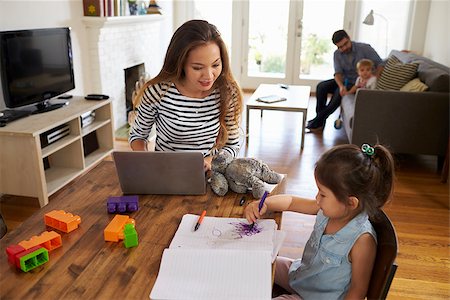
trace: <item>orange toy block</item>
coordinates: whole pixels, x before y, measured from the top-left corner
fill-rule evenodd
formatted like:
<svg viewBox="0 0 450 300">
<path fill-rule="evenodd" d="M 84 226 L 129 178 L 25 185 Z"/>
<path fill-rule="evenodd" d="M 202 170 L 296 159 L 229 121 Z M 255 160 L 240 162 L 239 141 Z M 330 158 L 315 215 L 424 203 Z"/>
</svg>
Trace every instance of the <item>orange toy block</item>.
<svg viewBox="0 0 450 300">
<path fill-rule="evenodd" d="M 117 242 L 124 239 L 124 235 L 123 232 L 125 224 L 135 224 L 135 220 L 126 215 L 116 215 L 113 219 L 107 226 L 104 230 L 104 237 L 105 241 L 108 241 Z"/>
<path fill-rule="evenodd" d="M 45 224 L 49 226 L 62 231 L 68 233 L 78 228 L 78 226 L 81 222 L 81 218 L 77 215 L 74 215 L 70 213 L 66 213 L 65 211 L 61 210 L 54 210 L 44 215 L 44 220 Z"/>
<path fill-rule="evenodd" d="M 45 231 L 38 236 L 34 236 L 28 240 L 26 241 L 21 241 L 21 242 L 17 244 L 19 245 L 26 249 L 29 249 L 35 246 L 39 245 L 45 248 L 49 251 L 51 251 L 61 246 L 62 242 L 61 235 L 53 231 L 47 232 L 49 231 Z"/>
</svg>

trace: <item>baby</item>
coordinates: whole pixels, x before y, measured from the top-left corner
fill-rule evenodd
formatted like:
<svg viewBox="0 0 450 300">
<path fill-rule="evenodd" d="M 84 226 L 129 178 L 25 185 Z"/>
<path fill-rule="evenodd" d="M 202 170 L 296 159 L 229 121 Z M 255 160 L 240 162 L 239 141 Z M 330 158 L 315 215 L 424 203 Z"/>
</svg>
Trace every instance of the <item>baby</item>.
<svg viewBox="0 0 450 300">
<path fill-rule="evenodd" d="M 358 77 L 356 81 L 354 86 L 346 93 L 348 94 L 352 94 L 356 93 L 357 89 L 362 88 L 371 89 L 375 89 L 377 80 L 377 78 L 372 72 L 373 66 L 373 62 L 369 59 L 361 59 L 357 64 L 357 71 L 359 76 Z"/>
</svg>

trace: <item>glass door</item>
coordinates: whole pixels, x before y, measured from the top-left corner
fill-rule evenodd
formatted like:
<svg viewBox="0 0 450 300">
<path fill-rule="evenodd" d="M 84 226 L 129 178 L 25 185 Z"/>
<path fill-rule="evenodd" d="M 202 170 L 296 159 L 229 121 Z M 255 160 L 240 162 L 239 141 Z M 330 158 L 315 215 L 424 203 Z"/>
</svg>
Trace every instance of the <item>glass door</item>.
<svg viewBox="0 0 450 300">
<path fill-rule="evenodd" d="M 325 1 L 304 0 L 298 2 L 299 8 L 299 15 L 297 32 L 296 37 L 300 39 L 299 44 L 299 49 L 295 51 L 296 54 L 294 83 L 299 84 L 306 81 L 315 80 L 323 80 L 332 78 L 334 73 L 333 60 L 333 54 L 336 48 L 331 39 L 333 33 L 337 30 L 344 28 L 345 0 Z"/>
<path fill-rule="evenodd" d="M 310 85 L 313 89 L 320 80 L 333 78 L 333 53 L 336 48 L 331 41 L 331 37 L 334 31 L 344 28 L 345 17 L 350 15 L 346 13 L 346 0 L 306 0 L 300 1 L 288 0 L 272 1 L 250 0 L 241 2 L 243 20 L 242 45 L 241 85 L 245 88 L 255 88 L 262 83 L 277 83 Z"/>
</svg>

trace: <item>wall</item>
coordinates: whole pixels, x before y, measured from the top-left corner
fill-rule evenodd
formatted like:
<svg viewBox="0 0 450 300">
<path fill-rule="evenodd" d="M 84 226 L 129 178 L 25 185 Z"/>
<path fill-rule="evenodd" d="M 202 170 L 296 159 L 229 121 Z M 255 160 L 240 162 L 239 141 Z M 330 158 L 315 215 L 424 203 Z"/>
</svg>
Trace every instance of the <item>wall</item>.
<svg viewBox="0 0 450 300">
<path fill-rule="evenodd" d="M 426 35 L 426 39 L 424 49 L 424 56 L 436 61 L 447 66 L 450 66 L 450 56 L 449 52 L 450 46 L 450 34 L 449 27 L 450 5 L 448 1 L 444 0 L 433 0 L 431 3 Z"/>
<path fill-rule="evenodd" d="M 15 0 L 0 0 L 0 31 L 8 30 L 55 27 L 71 27 L 71 34 L 73 49 L 75 84 L 75 89 L 70 93 L 76 95 L 83 95 L 91 92 L 93 87 L 89 70 L 88 43 L 85 25 L 82 21 L 83 15 L 83 11 L 82 0 L 48 0 L 44 1 L 38 0 L 21 1 Z M 161 25 L 161 32 L 162 40 L 158 42 L 158 46 L 161 47 L 161 58 L 158 64 L 162 65 L 164 54 L 173 31 L 172 18 L 172 0 L 163 0 L 157 2 L 163 9 L 164 18 Z M 0 110 L 4 108 L 3 94 L 0 92 Z"/>
</svg>

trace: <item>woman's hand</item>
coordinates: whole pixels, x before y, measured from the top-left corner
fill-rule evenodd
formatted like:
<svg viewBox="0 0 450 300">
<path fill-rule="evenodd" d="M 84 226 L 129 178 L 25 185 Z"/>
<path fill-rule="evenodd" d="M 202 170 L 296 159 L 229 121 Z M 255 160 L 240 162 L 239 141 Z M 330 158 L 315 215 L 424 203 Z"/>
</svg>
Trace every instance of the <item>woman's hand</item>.
<svg viewBox="0 0 450 300">
<path fill-rule="evenodd" d="M 267 206 L 264 202 L 262 209 L 261 207 L 261 211 L 259 211 L 259 204 L 260 200 L 259 200 L 251 202 L 245 209 L 244 214 L 244 215 L 247 220 L 249 223 L 253 223 L 263 215 L 267 210 Z"/>
<path fill-rule="evenodd" d="M 211 163 L 212 157 L 210 156 L 206 157 L 204 159 L 204 169 L 205 173 L 211 170 Z"/>
</svg>

